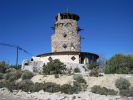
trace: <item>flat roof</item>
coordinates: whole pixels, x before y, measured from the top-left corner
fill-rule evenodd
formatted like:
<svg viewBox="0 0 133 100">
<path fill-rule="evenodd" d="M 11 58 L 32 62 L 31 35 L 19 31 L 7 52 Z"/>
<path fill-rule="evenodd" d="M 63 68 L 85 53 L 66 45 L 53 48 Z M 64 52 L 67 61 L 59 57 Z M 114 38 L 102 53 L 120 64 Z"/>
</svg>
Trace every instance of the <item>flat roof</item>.
<svg viewBox="0 0 133 100">
<path fill-rule="evenodd" d="M 65 52 L 54 52 L 41 54 L 40 54 L 35 57 L 43 57 L 53 55 L 77 55 L 86 56 L 84 55 L 90 56 L 88 55 L 94 56 L 98 58 L 100 57 L 96 54 L 88 52 L 75 52 L 73 51 L 69 52 L 71 51 L 67 51 Z"/>
</svg>

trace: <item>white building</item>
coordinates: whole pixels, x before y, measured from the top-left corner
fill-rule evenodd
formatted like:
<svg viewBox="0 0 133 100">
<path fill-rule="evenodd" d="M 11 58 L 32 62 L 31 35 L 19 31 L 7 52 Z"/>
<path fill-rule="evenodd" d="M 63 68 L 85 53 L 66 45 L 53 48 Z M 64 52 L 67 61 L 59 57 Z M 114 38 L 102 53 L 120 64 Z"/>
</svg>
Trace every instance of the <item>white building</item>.
<svg viewBox="0 0 133 100">
<path fill-rule="evenodd" d="M 87 52 L 82 52 L 80 51 L 81 37 L 79 33 L 81 30 L 78 25 L 79 16 L 75 14 L 69 13 L 59 13 L 56 17 L 56 21 L 54 26 L 53 29 L 55 31 L 51 38 L 52 50 L 52 52 L 50 53 L 40 54 L 34 57 L 29 61 L 28 60 L 24 60 L 22 64 L 22 69 L 25 70 L 29 70 L 34 72 L 39 71 L 43 70 L 42 69 L 43 64 L 55 59 L 59 59 L 59 60 L 67 65 L 67 67 L 74 67 L 72 68 L 79 67 L 81 69 L 80 67 L 84 66 L 93 62 L 97 62 L 95 61 L 100 57 L 96 54 Z"/>
</svg>

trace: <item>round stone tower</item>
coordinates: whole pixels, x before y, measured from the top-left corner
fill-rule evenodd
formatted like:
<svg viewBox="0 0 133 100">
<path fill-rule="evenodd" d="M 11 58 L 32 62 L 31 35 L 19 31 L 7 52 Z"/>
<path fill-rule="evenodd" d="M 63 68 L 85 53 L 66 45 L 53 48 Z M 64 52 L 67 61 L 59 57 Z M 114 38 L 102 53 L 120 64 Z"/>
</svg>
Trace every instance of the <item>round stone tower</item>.
<svg viewBox="0 0 133 100">
<path fill-rule="evenodd" d="M 67 52 L 65 51 L 72 52 L 70 51 L 80 52 L 80 35 L 79 33 L 80 29 L 78 25 L 79 16 L 75 14 L 69 13 L 59 13 L 56 17 L 56 21 L 54 27 L 53 27 L 55 31 L 55 34 L 53 34 L 51 40 L 52 38 L 52 52 Z"/>
</svg>

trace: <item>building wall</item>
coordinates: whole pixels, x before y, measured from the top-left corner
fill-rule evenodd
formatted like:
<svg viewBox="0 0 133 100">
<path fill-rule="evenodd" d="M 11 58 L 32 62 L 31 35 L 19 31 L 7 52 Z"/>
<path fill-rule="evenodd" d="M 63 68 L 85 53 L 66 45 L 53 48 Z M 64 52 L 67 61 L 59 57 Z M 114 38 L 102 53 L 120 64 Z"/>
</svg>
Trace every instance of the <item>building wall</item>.
<svg viewBox="0 0 133 100">
<path fill-rule="evenodd" d="M 43 61 L 45 63 L 49 62 L 50 57 L 53 59 L 51 60 L 58 59 L 62 62 L 66 63 L 70 62 L 68 63 L 75 63 L 79 64 L 79 55 L 49 55 L 51 56 L 41 57 L 32 57 L 34 61 Z M 73 56 L 73 61 L 72 59 Z"/>
</svg>

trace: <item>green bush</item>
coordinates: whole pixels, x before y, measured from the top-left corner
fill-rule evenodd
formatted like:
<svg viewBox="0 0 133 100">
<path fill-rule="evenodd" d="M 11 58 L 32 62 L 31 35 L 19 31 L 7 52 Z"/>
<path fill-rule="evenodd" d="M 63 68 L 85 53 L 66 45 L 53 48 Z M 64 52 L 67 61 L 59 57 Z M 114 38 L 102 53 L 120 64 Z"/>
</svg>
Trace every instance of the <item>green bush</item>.
<svg viewBox="0 0 133 100">
<path fill-rule="evenodd" d="M 23 71 L 19 70 L 16 70 L 15 74 L 17 79 L 21 78 Z"/>
<path fill-rule="evenodd" d="M 6 87 L 5 86 L 5 80 L 3 81 L 4 80 L 0 81 L 0 88 Z"/>
<path fill-rule="evenodd" d="M 6 73 L 15 72 L 16 72 L 16 69 L 14 68 L 8 68 L 7 70 L 6 68 Z"/>
<path fill-rule="evenodd" d="M 115 81 L 115 86 L 120 90 L 125 89 L 123 90 L 127 89 L 125 90 L 129 89 L 130 85 L 129 81 L 128 80 L 123 78 L 120 78 Z"/>
<path fill-rule="evenodd" d="M 0 79 L 3 79 L 3 73 L 0 73 Z"/>
<path fill-rule="evenodd" d="M 80 75 L 77 74 L 73 76 L 73 79 L 77 81 L 79 83 L 85 83 L 86 84 L 87 83 L 85 79 L 84 79 L 82 75 L 78 74 Z"/>
<path fill-rule="evenodd" d="M 3 75 L 3 78 L 10 81 L 14 81 L 20 78 L 22 74 L 22 71 L 18 70 L 15 71 L 11 72 L 10 72 Z"/>
<path fill-rule="evenodd" d="M 112 89 L 109 89 L 105 87 L 101 87 L 97 85 L 96 85 L 91 88 L 91 92 L 102 95 L 116 95 L 117 93 L 118 92 Z"/>
<path fill-rule="evenodd" d="M 36 92 L 40 92 L 38 91 L 43 90 L 44 86 L 44 84 L 42 83 L 35 83 L 34 86 L 33 91 Z"/>
<path fill-rule="evenodd" d="M 89 76 L 91 76 L 98 77 L 99 75 L 99 69 L 98 68 L 94 68 L 94 70 L 93 68 L 89 74 Z"/>
<path fill-rule="evenodd" d="M 76 73 L 80 73 L 80 69 L 79 68 L 75 68 L 74 71 Z"/>
<path fill-rule="evenodd" d="M 66 84 L 62 85 L 60 89 L 61 93 L 70 94 L 78 93 L 83 90 L 82 89 L 81 83 L 75 82 L 74 81 L 73 86 L 69 84 Z"/>
<path fill-rule="evenodd" d="M 0 62 L 0 73 L 5 73 L 7 68 L 8 68 L 8 64 L 5 63 L 7 62 L 1 61 Z"/>
<path fill-rule="evenodd" d="M 66 84 L 62 85 L 60 89 L 61 93 L 72 94 L 73 94 L 73 87 L 69 84 Z"/>
<path fill-rule="evenodd" d="M 12 72 L 13 73 L 8 73 L 4 74 L 3 78 L 4 76 L 4 79 L 11 81 L 9 82 L 14 81 L 17 79 L 16 74 Z"/>
<path fill-rule="evenodd" d="M 56 74 L 61 74 L 65 73 L 66 69 L 66 65 L 65 65 L 57 59 L 56 59 L 54 60 L 53 60 L 47 63 L 47 65 L 44 64 L 43 69 L 43 73 L 47 75 Z"/>
<path fill-rule="evenodd" d="M 72 91 L 72 93 L 80 93 L 78 92 L 82 91 L 81 83 L 78 83 L 76 80 L 73 84 Z"/>
<path fill-rule="evenodd" d="M 22 81 L 18 83 L 18 88 L 26 92 L 33 92 L 34 90 L 34 84 L 31 80 L 27 79 L 23 80 Z"/>
<path fill-rule="evenodd" d="M 9 90 L 10 91 L 12 92 L 14 90 L 18 90 L 18 85 L 14 82 L 16 81 L 11 81 L 13 82 L 8 82 L 7 81 L 6 86 Z"/>
<path fill-rule="evenodd" d="M 23 80 L 26 79 L 30 79 L 34 76 L 32 72 L 26 71 L 24 72 L 23 72 L 22 76 L 21 76 Z"/>
<path fill-rule="evenodd" d="M 93 62 L 93 63 L 87 65 L 87 68 L 90 70 L 94 69 L 99 67 L 99 64 L 97 62 Z"/>
<path fill-rule="evenodd" d="M 61 91 L 60 90 L 60 85 L 56 84 L 57 83 L 48 82 L 46 83 L 44 83 L 44 88 L 42 89 L 46 92 L 51 92 L 52 93 Z"/>
<path fill-rule="evenodd" d="M 18 88 L 16 83 L 14 82 L 16 81 L 9 82 L 11 81 L 5 80 L 1 81 L 0 82 L 0 88 L 1 88 L 5 87 L 9 89 L 9 91 L 13 92 L 11 91 L 13 90 L 17 90 Z"/>
</svg>

